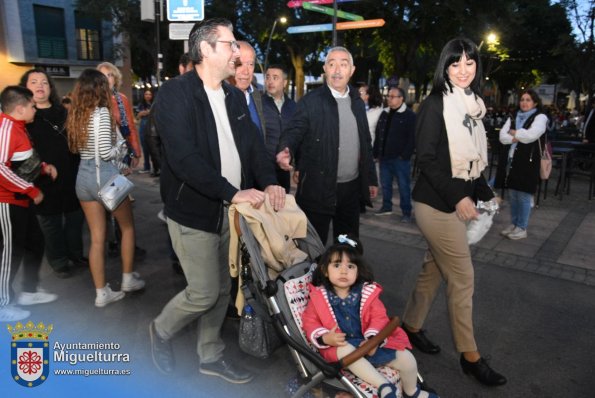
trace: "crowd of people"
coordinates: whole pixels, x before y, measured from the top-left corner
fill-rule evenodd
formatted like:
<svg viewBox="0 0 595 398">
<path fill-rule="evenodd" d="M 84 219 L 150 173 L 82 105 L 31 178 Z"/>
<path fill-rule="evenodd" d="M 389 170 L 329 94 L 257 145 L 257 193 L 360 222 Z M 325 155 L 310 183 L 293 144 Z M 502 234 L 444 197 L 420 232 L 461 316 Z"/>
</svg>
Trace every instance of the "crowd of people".
<svg viewBox="0 0 595 398">
<path fill-rule="evenodd" d="M 403 323 L 384 345 L 348 368 L 378 389 L 380 397 L 394 397 L 397 391 L 374 367 L 385 363 L 401 372 L 405 397 L 437 397 L 436 393 L 421 390 L 416 381 L 417 366 L 411 348 L 433 355 L 440 353 L 440 346 L 429 339 L 423 326 L 438 290 L 444 280 L 451 327 L 462 370 L 489 387 L 506 384 L 506 377 L 491 368 L 476 346 L 472 312 L 474 270 L 466 232 L 467 223 L 479 215 L 475 202 L 491 200 L 495 195 L 482 173 L 489 163 L 487 129 L 499 128 L 499 140 L 506 154 L 497 171 L 496 186 L 507 188 L 512 224 L 500 233 L 510 239 L 526 239 L 532 201 L 539 179 L 538 155 L 552 122 L 534 90 L 523 90 L 516 110 L 488 113 L 480 95 L 481 63 L 477 45 L 462 37 L 449 41 L 441 52 L 430 93 L 416 113 L 407 105 L 407 92 L 402 87 L 388 86 L 384 100 L 378 88 L 362 83 L 357 89 L 349 84 L 355 69 L 351 52 L 342 46 L 330 48 L 324 61 L 325 84 L 296 102 L 285 93 L 287 69 L 281 64 L 266 65 L 263 93 L 254 84 L 256 52 L 249 42 L 236 41 L 230 21 L 214 17 L 196 25 L 190 34 L 189 52 L 180 59 L 180 76 L 163 83 L 157 94 L 146 90 L 135 114 L 128 98 L 119 91 L 122 75 L 109 61 L 82 72 L 72 92 L 61 102 L 51 77 L 42 68 L 26 71 L 18 85 L 6 87 L 0 97 L 0 224 L 2 228 L 2 261 L 0 265 L 0 323 L 26 319 L 30 314 L 23 306 L 52 302 L 58 297 L 40 286 L 39 271 L 44 253 L 55 275 L 68 279 L 77 268 L 89 267 L 96 292 L 95 306 L 104 307 L 146 286 L 134 267 L 134 259 L 144 251 L 136 244 L 132 197 L 128 197 L 110 214 L 98 198 L 98 188 L 113 176 L 138 170 L 158 178 L 172 261 L 186 279 L 186 287 L 172 298 L 148 326 L 153 360 L 157 368 L 168 375 L 176 370 L 171 341 L 186 324 L 199 319 L 197 351 L 200 373 L 222 377 L 232 383 L 248 383 L 253 375 L 226 356 L 221 330 L 237 288 L 229 272 L 229 205 L 246 202 L 258 209 L 267 200 L 275 210 L 283 209 L 293 173 L 296 200 L 324 244 L 333 243 L 319 261 L 311 297 L 327 305 L 307 307 L 303 326 L 312 343 L 329 362 L 343 357 L 389 322 L 378 296 L 382 290 L 364 261 L 359 236 L 360 214 L 378 194 L 378 165 L 383 202 L 376 215 L 392 214 L 393 179 L 397 180 L 402 223 L 416 222 L 428 244 L 421 271 L 404 310 Z M 113 291 L 105 278 L 106 241 L 122 262 L 122 290 Z M 123 166 L 114 163 L 114 145 L 120 135 L 129 145 Z M 23 284 L 17 296 L 12 285 L 21 262 L 23 267 Z M 88 259 L 83 251 L 82 232 L 85 220 L 90 232 Z M 419 175 L 412 190 L 411 171 L 414 152 Z M 585 131 L 593 131 L 593 110 L 583 120 Z M 337 245 L 337 237 L 346 235 L 351 238 Z M 358 311 L 359 307 L 373 311 L 373 316 Z"/>
</svg>

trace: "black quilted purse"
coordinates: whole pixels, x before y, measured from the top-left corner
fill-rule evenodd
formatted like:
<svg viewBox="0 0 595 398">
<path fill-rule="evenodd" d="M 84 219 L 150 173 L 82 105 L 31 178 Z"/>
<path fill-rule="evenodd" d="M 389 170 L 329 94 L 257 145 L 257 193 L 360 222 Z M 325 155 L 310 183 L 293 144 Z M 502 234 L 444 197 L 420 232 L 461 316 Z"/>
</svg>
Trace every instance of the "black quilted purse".
<svg viewBox="0 0 595 398">
<path fill-rule="evenodd" d="M 42 163 L 40 156 L 34 148 L 30 157 L 22 161 L 16 161 L 12 162 L 11 167 L 13 172 L 18 176 L 28 182 L 32 182 L 36 180 L 41 173 Z"/>
</svg>

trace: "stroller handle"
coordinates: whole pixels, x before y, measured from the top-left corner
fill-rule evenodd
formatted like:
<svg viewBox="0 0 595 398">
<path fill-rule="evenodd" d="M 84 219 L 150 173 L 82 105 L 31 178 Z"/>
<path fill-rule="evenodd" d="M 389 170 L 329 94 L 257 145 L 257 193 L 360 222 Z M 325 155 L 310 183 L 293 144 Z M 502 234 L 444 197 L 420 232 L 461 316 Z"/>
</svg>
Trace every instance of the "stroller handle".
<svg viewBox="0 0 595 398">
<path fill-rule="evenodd" d="M 341 359 L 339 362 L 341 368 L 345 368 L 364 356 L 374 348 L 381 344 L 383 340 L 389 336 L 398 326 L 400 322 L 400 318 L 395 316 L 391 318 L 388 324 L 375 336 L 368 340 L 362 345 L 352 352 Z"/>
</svg>

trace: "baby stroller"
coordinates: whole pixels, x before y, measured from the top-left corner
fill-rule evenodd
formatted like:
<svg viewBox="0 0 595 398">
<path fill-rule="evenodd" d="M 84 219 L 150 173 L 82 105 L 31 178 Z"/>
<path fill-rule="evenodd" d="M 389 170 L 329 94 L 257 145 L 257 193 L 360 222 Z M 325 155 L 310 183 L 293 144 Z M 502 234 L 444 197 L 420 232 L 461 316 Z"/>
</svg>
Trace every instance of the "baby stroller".
<svg viewBox="0 0 595 398">
<path fill-rule="evenodd" d="M 238 237 L 241 260 L 239 265 L 242 289 L 246 302 L 253 308 L 257 315 L 271 322 L 279 337 L 288 347 L 304 384 L 292 395 L 295 398 L 304 396 L 311 388 L 321 385 L 326 389 L 337 391 L 348 391 L 356 398 L 377 398 L 376 389 L 352 374 L 345 368 L 382 342 L 399 324 L 398 318 L 392 318 L 389 324 L 375 337 L 337 363 L 327 363 L 308 342 L 301 328 L 301 314 L 305 309 L 309 298 L 308 285 L 312 277 L 312 272 L 316 265 L 315 261 L 325 250 L 316 231 L 303 215 L 307 226 L 305 236 L 298 237 L 285 235 L 284 239 L 306 254 L 304 259 L 278 272 L 272 271 L 269 264 L 263 259 L 262 248 L 254 233 L 254 228 L 265 228 L 252 218 L 248 222 L 245 215 L 241 214 L 240 206 L 233 206 L 229 218 Z M 402 397 L 399 373 L 388 367 L 382 367 L 378 370 L 390 381 L 398 386 L 398 398 Z M 288 195 L 285 207 L 296 206 L 293 197 Z M 262 233 L 257 232 L 262 242 Z"/>
</svg>

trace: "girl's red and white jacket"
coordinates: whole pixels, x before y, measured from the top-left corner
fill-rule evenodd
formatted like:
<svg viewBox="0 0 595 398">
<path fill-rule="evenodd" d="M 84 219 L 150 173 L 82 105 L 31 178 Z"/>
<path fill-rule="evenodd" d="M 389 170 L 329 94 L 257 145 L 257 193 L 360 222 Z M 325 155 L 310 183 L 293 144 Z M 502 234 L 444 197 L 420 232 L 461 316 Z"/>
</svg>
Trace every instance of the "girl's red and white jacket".
<svg viewBox="0 0 595 398">
<path fill-rule="evenodd" d="M 337 347 L 322 345 L 317 342 L 317 338 L 329 332 L 337 325 L 337 321 L 329 301 L 327 288 L 321 286 L 309 285 L 310 300 L 302 316 L 303 328 L 308 339 L 319 350 L 321 355 L 329 362 L 337 362 Z M 369 338 L 379 333 L 389 322 L 385 306 L 379 298 L 382 288 L 379 284 L 373 282 L 363 284 L 360 306 L 360 316 L 363 336 Z M 397 327 L 385 341 L 382 347 L 398 350 L 411 349 L 412 347 L 406 334 L 401 327 Z M 341 332 L 339 326 L 335 332 Z"/>
<path fill-rule="evenodd" d="M 7 203 L 27 207 L 29 206 L 30 199 L 34 199 L 41 191 L 31 183 L 26 181 L 15 174 L 11 168 L 12 161 L 22 161 L 32 156 L 33 149 L 25 127 L 25 121 L 17 120 L 6 114 L 0 112 L 0 203 Z"/>
</svg>

